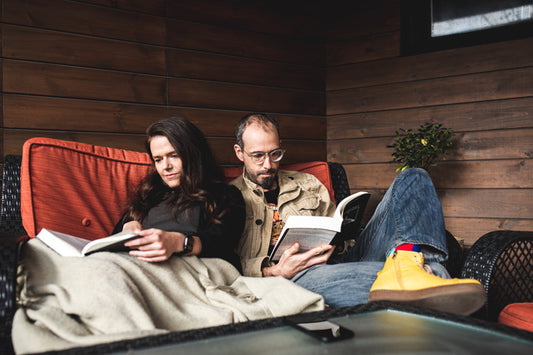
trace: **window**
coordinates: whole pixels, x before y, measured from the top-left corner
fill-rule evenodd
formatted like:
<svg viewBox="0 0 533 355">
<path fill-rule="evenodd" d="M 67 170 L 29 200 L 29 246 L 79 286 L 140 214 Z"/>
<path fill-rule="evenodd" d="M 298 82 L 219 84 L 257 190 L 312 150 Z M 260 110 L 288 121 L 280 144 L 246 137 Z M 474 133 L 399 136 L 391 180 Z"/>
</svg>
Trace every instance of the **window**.
<svg viewBox="0 0 533 355">
<path fill-rule="evenodd" d="M 402 0 L 402 54 L 406 55 L 439 50 L 521 38 L 533 36 L 533 0 Z"/>
</svg>

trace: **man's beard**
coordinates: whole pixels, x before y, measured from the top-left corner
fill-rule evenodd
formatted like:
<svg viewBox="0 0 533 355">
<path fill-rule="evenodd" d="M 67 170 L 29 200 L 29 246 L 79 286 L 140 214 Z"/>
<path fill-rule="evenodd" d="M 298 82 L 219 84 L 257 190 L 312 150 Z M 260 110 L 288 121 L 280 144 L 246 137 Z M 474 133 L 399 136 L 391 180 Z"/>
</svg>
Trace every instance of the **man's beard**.
<svg viewBox="0 0 533 355">
<path fill-rule="evenodd" d="M 268 190 L 272 189 L 277 178 L 277 170 L 275 169 L 270 169 L 266 171 L 258 173 L 257 175 L 251 176 L 250 177 L 252 181 L 263 188 L 263 189 Z M 263 173 L 266 173 L 275 174 L 270 177 L 266 177 L 261 181 L 260 182 L 258 176 Z"/>
<path fill-rule="evenodd" d="M 273 186 L 275 181 L 276 181 L 276 177 L 275 176 L 271 176 L 273 177 L 270 177 L 263 179 L 263 181 L 258 184 L 265 190 L 269 190 L 272 189 Z"/>
</svg>

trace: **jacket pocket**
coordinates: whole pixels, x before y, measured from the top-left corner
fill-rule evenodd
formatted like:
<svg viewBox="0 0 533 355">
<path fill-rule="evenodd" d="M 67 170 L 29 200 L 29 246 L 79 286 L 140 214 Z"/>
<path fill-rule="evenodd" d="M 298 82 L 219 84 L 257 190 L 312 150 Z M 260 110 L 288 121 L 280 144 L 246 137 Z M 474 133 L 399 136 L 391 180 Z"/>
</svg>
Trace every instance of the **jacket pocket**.
<svg viewBox="0 0 533 355">
<path fill-rule="evenodd" d="M 299 197 L 297 204 L 300 215 L 314 215 L 314 212 L 319 209 L 321 201 L 320 197 L 312 194 L 305 193 L 300 199 Z"/>
</svg>

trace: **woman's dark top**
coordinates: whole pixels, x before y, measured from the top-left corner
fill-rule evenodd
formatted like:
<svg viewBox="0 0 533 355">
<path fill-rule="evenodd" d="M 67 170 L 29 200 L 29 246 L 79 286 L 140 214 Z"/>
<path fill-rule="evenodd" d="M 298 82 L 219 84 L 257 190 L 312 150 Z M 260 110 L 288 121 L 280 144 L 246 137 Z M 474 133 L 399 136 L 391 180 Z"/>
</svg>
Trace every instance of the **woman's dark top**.
<svg viewBox="0 0 533 355">
<path fill-rule="evenodd" d="M 164 202 L 152 208 L 142 223 L 143 229 L 154 228 L 172 232 L 191 232 L 201 240 L 202 249 L 198 257 L 221 258 L 229 262 L 242 272 L 240 260 L 235 251 L 243 231 L 245 219 L 245 207 L 243 198 L 239 190 L 234 186 L 223 184 L 218 184 L 209 190 L 214 196 L 216 203 L 215 216 L 219 215 L 221 211 L 227 210 L 218 220 L 222 223 L 216 223 L 210 220 L 203 207 L 197 206 L 181 213 L 176 217 L 170 204 Z M 124 224 L 132 220 L 123 216 L 115 227 L 113 234 L 121 231 Z"/>
</svg>

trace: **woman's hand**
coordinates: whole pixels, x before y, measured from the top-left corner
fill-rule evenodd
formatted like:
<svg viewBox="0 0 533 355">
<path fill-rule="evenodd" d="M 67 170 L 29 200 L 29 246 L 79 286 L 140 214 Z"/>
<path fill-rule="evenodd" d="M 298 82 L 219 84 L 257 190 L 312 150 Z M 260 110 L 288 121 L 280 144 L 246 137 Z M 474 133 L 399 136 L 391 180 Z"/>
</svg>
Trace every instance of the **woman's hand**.
<svg viewBox="0 0 533 355">
<path fill-rule="evenodd" d="M 158 262 L 166 260 L 174 253 L 183 251 L 184 240 L 185 238 L 184 234 L 177 232 L 169 232 L 158 229 L 152 228 L 151 229 L 141 230 L 135 230 L 134 232 L 142 237 L 126 242 L 125 246 L 134 249 L 129 252 L 130 255 L 138 257 L 141 260 L 151 262 Z M 201 244 L 199 238 L 194 237 L 195 241 L 193 251 L 186 255 L 198 255 L 201 249 Z"/>
<path fill-rule="evenodd" d="M 132 232 L 134 232 L 142 230 L 142 226 L 140 222 L 136 221 L 131 221 L 124 224 L 122 229 L 123 231 L 128 230 Z"/>
<path fill-rule="evenodd" d="M 279 261 L 276 265 L 269 267 L 262 268 L 263 276 L 282 276 L 289 279 L 296 275 L 297 273 L 314 265 L 319 264 L 325 264 L 333 252 L 334 250 L 334 246 L 327 244 L 316 247 L 304 253 L 298 253 L 300 247 L 299 243 L 295 243 L 283 253 Z"/>
</svg>

